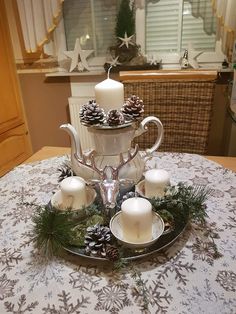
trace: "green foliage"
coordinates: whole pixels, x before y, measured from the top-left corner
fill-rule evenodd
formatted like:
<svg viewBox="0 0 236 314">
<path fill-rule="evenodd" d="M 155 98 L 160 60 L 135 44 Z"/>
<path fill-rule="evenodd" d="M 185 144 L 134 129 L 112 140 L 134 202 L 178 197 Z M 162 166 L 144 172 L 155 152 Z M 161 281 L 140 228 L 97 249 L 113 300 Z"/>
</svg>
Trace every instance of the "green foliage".
<svg viewBox="0 0 236 314">
<path fill-rule="evenodd" d="M 75 222 L 72 218 L 72 211 L 60 211 L 48 205 L 43 208 L 39 208 L 38 213 L 33 219 L 34 225 L 34 240 L 38 249 L 46 256 L 49 257 L 59 253 L 63 247 L 67 245 L 71 242 L 74 237 L 75 233 L 73 229 L 75 226 Z"/>
<path fill-rule="evenodd" d="M 126 31 L 128 37 L 134 34 L 135 32 L 135 23 L 134 4 L 130 9 L 130 1 L 128 0 L 122 0 L 120 6 L 119 11 L 117 17 L 116 26 L 115 31 L 116 37 L 124 37 Z"/>
<path fill-rule="evenodd" d="M 99 212 L 96 206 L 94 205 L 84 208 L 77 212 L 74 212 L 69 210 L 61 211 L 49 205 L 43 207 L 39 207 L 37 214 L 33 217 L 34 227 L 34 240 L 37 247 L 45 256 L 49 257 L 53 255 L 59 254 L 62 249 L 67 246 L 74 244 L 81 246 L 83 245 L 84 237 L 85 232 L 87 227 L 94 224 L 103 222 L 103 217 L 99 215 Z"/>
<path fill-rule="evenodd" d="M 202 186 L 187 186 L 180 182 L 177 186 L 172 186 L 168 187 L 164 197 L 160 198 L 155 198 L 151 200 L 153 206 L 156 211 L 162 210 L 166 210 L 172 214 L 175 219 L 180 219 L 188 217 L 194 222 L 204 223 L 207 216 L 205 202 L 210 194 L 211 190 L 209 188 Z"/>
</svg>

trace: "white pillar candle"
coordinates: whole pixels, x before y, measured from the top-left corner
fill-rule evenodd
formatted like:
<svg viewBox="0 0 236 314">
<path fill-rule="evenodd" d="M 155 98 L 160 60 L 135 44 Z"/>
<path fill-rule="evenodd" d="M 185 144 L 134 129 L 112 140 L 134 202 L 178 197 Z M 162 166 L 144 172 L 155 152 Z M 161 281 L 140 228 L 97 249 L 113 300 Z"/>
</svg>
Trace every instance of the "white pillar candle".
<svg viewBox="0 0 236 314">
<path fill-rule="evenodd" d="M 124 201 L 121 206 L 121 221 L 124 241 L 132 243 L 144 243 L 150 241 L 152 238 L 152 206 L 150 202 L 144 198 L 134 197 L 135 198 L 130 198 Z"/>
<path fill-rule="evenodd" d="M 119 110 L 123 105 L 124 103 L 124 85 L 121 83 L 117 81 L 113 80 L 108 77 L 107 79 L 99 83 L 95 86 L 95 93 L 96 103 L 107 112 L 110 110 L 115 109 Z"/>
<path fill-rule="evenodd" d="M 69 207 L 73 209 L 79 209 L 86 205 L 87 203 L 86 189 L 86 185 L 84 179 L 80 177 L 76 176 L 71 176 L 61 181 L 60 185 L 62 196 L 63 203 L 65 207 Z"/>
<path fill-rule="evenodd" d="M 162 169 L 150 169 L 152 170 L 148 170 L 145 174 L 145 196 L 150 198 L 153 197 L 161 197 L 164 195 L 164 191 L 166 187 L 170 184 L 170 177 L 167 171 L 166 171 Z"/>
</svg>

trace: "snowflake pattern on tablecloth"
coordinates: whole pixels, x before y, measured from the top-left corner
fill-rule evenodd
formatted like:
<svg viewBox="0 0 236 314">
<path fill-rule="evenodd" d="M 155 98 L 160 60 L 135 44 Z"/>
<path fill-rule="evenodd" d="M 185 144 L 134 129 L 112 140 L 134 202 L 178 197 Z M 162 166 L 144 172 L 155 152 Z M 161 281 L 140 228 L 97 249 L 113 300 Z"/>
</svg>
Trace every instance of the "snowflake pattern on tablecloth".
<svg viewBox="0 0 236 314">
<path fill-rule="evenodd" d="M 21 253 L 19 249 L 9 248 L 2 248 L 4 249 L 0 250 L 0 264 L 3 266 L 2 271 L 8 271 L 15 267 L 15 265 L 19 263 L 23 258 Z"/>
<path fill-rule="evenodd" d="M 71 297 L 69 291 L 67 294 L 64 290 L 59 294 L 58 295 L 58 300 L 56 305 L 54 304 L 48 304 L 47 307 L 43 307 L 42 312 L 44 314 L 75 314 L 82 313 L 81 310 L 87 308 L 90 303 L 89 301 L 89 297 L 85 297 L 82 295 L 73 302 L 71 302 Z"/>
<path fill-rule="evenodd" d="M 17 279 L 12 280 L 7 278 L 7 276 L 6 274 L 2 274 L 4 275 L 0 276 L 0 300 L 3 300 L 8 297 L 14 296 L 14 294 L 13 290 L 15 286 L 18 281 Z"/>
<path fill-rule="evenodd" d="M 227 291 L 231 291 L 236 292 L 236 273 L 235 273 L 231 271 L 219 271 L 217 275 L 216 281 Z"/>
<path fill-rule="evenodd" d="M 34 247 L 32 241 L 32 216 L 37 211 L 37 206 L 47 204 L 53 194 L 59 187 L 58 178 L 59 174 L 58 169 L 68 157 L 64 156 L 24 165 L 20 165 L 0 179 L 0 313 L 11 313 L 18 314 L 31 313 L 54 314 L 127 313 L 144 314 L 144 296 L 132 276 L 132 271 L 129 266 L 120 273 L 106 269 L 105 264 L 103 267 L 80 263 L 80 259 L 74 257 L 71 261 L 69 255 L 48 261 L 43 259 Z M 187 314 L 235 313 L 236 303 L 235 293 L 236 277 L 235 269 L 236 257 L 235 217 L 236 211 L 235 195 L 236 173 L 226 169 L 217 164 L 197 155 L 175 153 L 154 153 L 154 157 L 149 159 L 146 164 L 146 169 L 156 167 L 165 169 L 170 173 L 172 185 L 181 181 L 187 184 L 199 184 L 208 186 L 213 191 L 207 202 L 208 223 L 205 227 L 195 226 L 187 227 L 181 236 L 169 248 L 142 261 L 130 264 L 140 272 L 148 300 L 150 313 Z M 213 256 L 213 243 L 207 232 L 211 229 L 211 234 L 220 252 L 223 256 L 215 260 Z"/>
<path fill-rule="evenodd" d="M 4 302 L 5 308 L 7 311 L 7 312 L 15 314 L 23 314 L 29 312 L 33 312 L 36 307 L 37 307 L 38 303 L 38 301 L 35 301 L 27 304 L 26 299 L 26 295 L 22 294 L 24 295 L 21 295 L 18 301 L 14 304 L 13 302 L 9 302 L 9 301 Z"/>
<path fill-rule="evenodd" d="M 121 283 L 117 283 L 112 281 L 109 281 L 107 285 L 100 289 L 96 290 L 94 290 L 94 292 L 98 299 L 98 301 L 94 309 L 97 311 L 101 311 L 103 310 L 108 311 L 112 313 L 117 313 L 125 307 L 127 312 L 130 309 L 126 308 L 132 305 L 132 301 L 128 298 L 127 294 L 128 284 Z"/>
<path fill-rule="evenodd" d="M 70 278 L 70 279 L 69 283 L 73 285 L 71 286 L 80 290 L 78 291 L 82 291 L 86 290 L 90 291 L 94 290 L 94 288 L 98 287 L 99 283 L 101 280 L 101 278 L 99 278 L 99 273 L 100 273 L 96 267 L 89 267 L 91 268 L 85 267 L 80 267 L 73 272 L 69 274 Z"/>
</svg>

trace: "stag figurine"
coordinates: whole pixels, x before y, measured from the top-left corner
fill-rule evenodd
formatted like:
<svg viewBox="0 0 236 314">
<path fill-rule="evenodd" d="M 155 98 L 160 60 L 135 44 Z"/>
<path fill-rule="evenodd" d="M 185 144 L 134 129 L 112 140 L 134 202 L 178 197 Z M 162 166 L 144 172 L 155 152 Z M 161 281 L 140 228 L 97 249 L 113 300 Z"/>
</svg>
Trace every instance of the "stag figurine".
<svg viewBox="0 0 236 314">
<path fill-rule="evenodd" d="M 116 205 L 116 201 L 118 194 L 120 190 L 120 184 L 125 183 L 130 183 L 130 179 L 119 179 L 119 173 L 122 167 L 132 160 L 137 155 L 138 151 L 138 146 L 137 143 L 134 149 L 131 153 L 131 148 L 128 152 L 128 155 L 125 159 L 122 153 L 120 155 L 120 161 L 117 167 L 111 166 L 106 166 L 102 169 L 99 169 L 96 165 L 94 155 L 92 151 L 89 156 L 85 156 L 83 153 L 80 157 L 76 152 L 75 154 L 75 158 L 78 163 L 93 170 L 98 174 L 99 178 L 98 180 L 91 180 L 87 183 L 94 185 L 94 183 L 98 183 L 99 188 L 106 214 L 110 217 Z"/>
</svg>

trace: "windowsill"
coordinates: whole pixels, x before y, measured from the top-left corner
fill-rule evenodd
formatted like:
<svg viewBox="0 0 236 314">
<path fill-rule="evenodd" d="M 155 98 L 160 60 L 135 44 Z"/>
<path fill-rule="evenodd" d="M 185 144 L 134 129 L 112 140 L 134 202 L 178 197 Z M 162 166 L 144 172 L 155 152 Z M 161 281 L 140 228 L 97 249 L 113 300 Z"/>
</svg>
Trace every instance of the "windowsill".
<svg viewBox="0 0 236 314">
<path fill-rule="evenodd" d="M 44 68 L 40 69 L 40 68 L 29 69 L 25 68 L 26 69 L 18 69 L 17 72 L 18 74 L 37 73 L 45 73 L 46 78 L 47 77 L 74 77 L 99 76 L 103 76 L 107 72 L 101 68 L 97 69 L 99 70 L 95 70 L 84 72 L 71 72 L 60 70 L 57 68 Z M 221 67 L 221 64 L 217 63 L 213 64 L 201 64 L 199 65 L 199 69 L 194 70 L 196 69 L 189 68 L 185 70 L 180 68 L 179 64 L 162 64 L 162 69 L 156 71 L 160 72 L 163 70 L 183 71 L 184 72 L 191 70 L 198 71 L 210 70 L 214 70 L 218 72 L 233 72 L 233 68 L 232 67 L 224 68 Z M 111 73 L 111 75 L 118 74 L 118 72 L 116 73 Z"/>
</svg>

